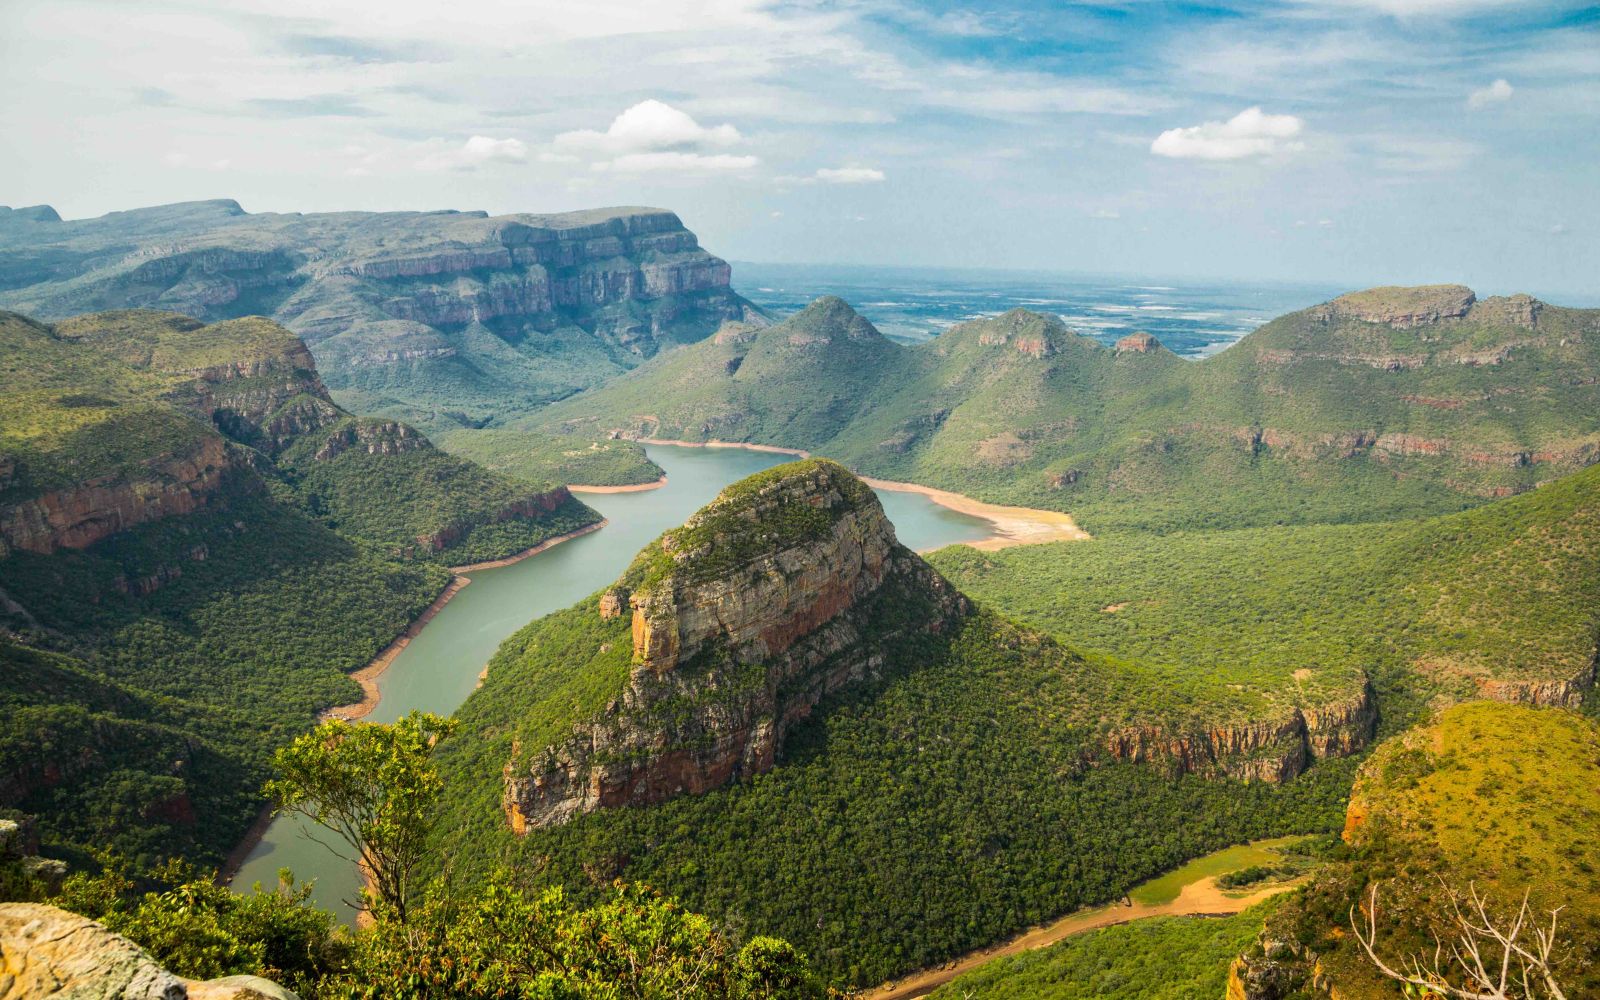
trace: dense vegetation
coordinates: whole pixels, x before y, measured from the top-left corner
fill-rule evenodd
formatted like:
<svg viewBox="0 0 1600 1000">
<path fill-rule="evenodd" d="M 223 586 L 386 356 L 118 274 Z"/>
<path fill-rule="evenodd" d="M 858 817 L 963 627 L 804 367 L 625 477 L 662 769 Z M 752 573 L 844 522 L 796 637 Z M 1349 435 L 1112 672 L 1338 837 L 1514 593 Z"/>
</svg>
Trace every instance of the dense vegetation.
<svg viewBox="0 0 1600 1000">
<path fill-rule="evenodd" d="M 1238 914 L 1221 918 L 1187 917 L 1156 917 L 1092 931 L 1044 948 L 994 960 L 960 976 L 931 994 L 932 1000 L 1218 1000 L 1224 996 L 1229 962 L 1256 939 L 1266 915 L 1277 905 L 1274 899 Z"/>
<path fill-rule="evenodd" d="M 1600 469 L 1590 469 L 1526 494 L 1452 516 L 1360 526 L 1305 526 L 1163 536 L 1125 535 L 984 553 L 956 546 L 932 555 L 931 561 L 967 594 L 1084 647 L 1136 662 L 1159 677 L 1165 698 L 1211 721 L 1254 716 L 1283 704 L 1312 704 L 1353 691 L 1364 672 L 1373 678 L 1390 732 L 1414 720 L 1431 694 L 1470 697 L 1492 682 L 1560 682 L 1584 677 L 1594 659 L 1600 607 Z"/>
<path fill-rule="evenodd" d="M 619 486 L 651 483 L 661 479 L 663 470 L 648 458 L 642 446 L 634 442 L 619 439 L 587 441 L 566 436 L 558 437 L 510 429 L 458 429 L 436 436 L 437 443 L 448 452 L 470 460 L 488 470 L 537 484 L 551 482 L 597 486 Z"/>
<path fill-rule="evenodd" d="M 340 533 L 371 543 L 387 553 L 462 565 L 513 556 L 545 540 L 595 522 L 599 516 L 572 496 L 563 498 L 547 513 L 539 510 L 547 501 L 538 490 L 426 445 L 395 455 L 350 449 L 327 461 L 315 458 L 316 440 L 290 447 L 281 463 L 296 504 Z M 523 506 L 538 514 L 533 517 L 519 511 Z"/>
<path fill-rule="evenodd" d="M 1114 664 L 1077 657 L 1049 640 L 981 614 L 954 636 L 914 636 L 897 651 L 881 684 L 854 687 L 825 702 L 787 737 L 782 767 L 701 796 L 681 797 L 651 808 L 602 811 L 519 839 L 510 834 L 500 807 L 501 771 L 519 738 L 534 747 L 597 709 L 627 679 L 625 654 L 607 686 L 589 660 L 626 644 L 626 623 L 602 620 L 589 602 L 533 624 L 511 639 L 492 663 L 487 682 L 461 710 L 462 733 L 443 748 L 441 765 L 452 799 L 441 847 L 451 880 L 473 880 L 500 863 L 545 873 L 587 899 L 594 879 L 620 877 L 652 883 L 743 933 L 774 933 L 796 943 L 835 979 L 864 985 L 957 954 L 1055 914 L 1110 899 L 1186 859 L 1244 839 L 1336 827 L 1353 764 L 1328 761 L 1286 787 L 1163 776 L 1153 768 L 1121 764 L 1084 767 L 1084 754 L 1105 710 L 1136 718 L 1136 701 L 1113 695 L 1131 682 Z M 891 607 L 870 617 L 893 628 Z"/>
<path fill-rule="evenodd" d="M 1593 957 L 1600 953 L 1600 817 L 1593 794 L 1600 781 L 1600 727 L 1572 712 L 1483 702 L 1454 706 L 1429 724 L 1384 744 L 1363 767 L 1351 801 L 1346 835 L 1354 856 L 1321 869 L 1307 889 L 1292 896 L 1268 922 L 1268 936 L 1297 943 L 1307 965 L 1314 955 L 1323 973 L 1344 995 L 1398 995 L 1398 988 L 1380 979 L 1349 934 L 1351 909 L 1377 887 L 1381 954 L 1398 966 L 1411 954 L 1433 955 L 1435 933 L 1451 940 L 1449 900 L 1452 891 L 1465 897 L 1473 888 L 1488 898 L 1492 916 L 1507 926 L 1526 892 L 1535 918 L 1548 925 L 1550 909 L 1560 907 L 1555 971 L 1569 998 L 1600 992 L 1600 970 Z"/>
<path fill-rule="evenodd" d="M 44 657 L 0 642 L 7 674 L 0 696 L 20 708 L 0 722 L 9 767 L 42 774 L 53 761 L 76 760 L 80 769 L 55 781 L 25 781 L 25 794 L 6 797 L 7 804 L 38 814 L 49 842 L 79 850 L 112 847 L 142 863 L 172 852 L 215 863 L 229 850 L 259 809 L 258 786 L 269 751 L 309 725 L 319 709 L 360 699 L 360 688 L 345 675 L 370 661 L 446 584 L 449 574 L 434 566 L 387 562 L 258 493 L 243 493 L 217 511 L 148 524 L 83 551 L 44 556 L 18 551 L 0 562 L 0 588 L 30 615 L 8 623 L 37 644 L 62 647 L 78 660 Z M 144 596 L 125 591 L 125 580 L 165 576 L 164 585 Z M 33 663 L 55 664 L 61 687 L 41 684 Z"/>
<path fill-rule="evenodd" d="M 652 360 L 606 386 L 552 406 L 532 421 L 545 431 L 592 437 L 615 429 L 647 437 L 746 441 L 809 449 L 870 475 L 943 487 L 998 502 L 1072 511 L 1094 533 L 1120 528 L 1168 530 L 1294 523 L 1369 521 L 1457 510 L 1580 468 L 1600 442 L 1600 311 L 1555 308 L 1523 297 L 1482 300 L 1463 315 L 1409 325 L 1371 319 L 1470 292 L 1428 288 L 1352 297 L 1276 319 L 1214 357 L 1188 364 L 1165 350 L 1112 350 L 1070 331 L 1057 319 L 1021 310 L 956 326 L 927 344 L 907 348 L 884 339 L 840 300 L 824 299 L 773 328 L 706 341 Z"/>
<path fill-rule="evenodd" d="M 576 500 L 551 497 L 437 450 L 404 425 L 357 421 L 331 404 L 301 343 L 278 325 L 255 317 L 206 325 L 174 314 L 134 310 L 76 318 L 55 329 L 0 313 L 0 514 L 9 532 L 88 507 L 87 522 L 123 528 L 86 547 L 63 547 L 50 554 L 0 544 L 0 804 L 38 815 L 48 850 L 74 856 L 111 847 L 142 869 L 168 855 L 219 862 L 256 815 L 266 757 L 328 708 L 361 697 L 348 673 L 366 664 L 427 606 L 450 578 L 438 564 L 508 556 L 598 517 Z M 123 520 L 154 492 L 172 496 L 178 514 L 132 526 Z M 74 491 L 34 507 L 21 507 L 50 491 Z"/>
</svg>

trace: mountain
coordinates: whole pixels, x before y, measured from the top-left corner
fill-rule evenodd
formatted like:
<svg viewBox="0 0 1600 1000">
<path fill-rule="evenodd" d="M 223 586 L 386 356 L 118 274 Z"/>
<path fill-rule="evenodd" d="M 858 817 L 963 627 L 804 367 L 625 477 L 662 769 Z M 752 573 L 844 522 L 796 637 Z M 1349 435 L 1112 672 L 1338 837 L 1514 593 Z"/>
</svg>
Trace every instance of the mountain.
<svg viewBox="0 0 1600 1000">
<path fill-rule="evenodd" d="M 1450 708 L 1429 724 L 1385 743 L 1362 767 L 1351 798 L 1343 835 L 1350 849 L 1346 858 L 1319 869 L 1308 886 L 1271 914 L 1258 941 L 1233 964 L 1227 996 L 1232 1000 L 1286 1000 L 1289 996 L 1383 997 L 1400 993 L 1370 965 L 1349 932 L 1353 912 L 1364 924 L 1376 889 L 1379 952 L 1392 966 L 1405 967 L 1413 954 L 1426 962 L 1435 955 L 1435 936 L 1452 943 L 1459 932 L 1451 920 L 1450 893 L 1471 913 L 1470 893 L 1479 892 L 1499 926 L 1508 929 L 1526 892 L 1533 924 L 1548 928 L 1557 908 L 1553 970 L 1567 997 L 1592 996 L 1600 989 L 1600 974 L 1592 960 L 1600 945 L 1600 827 L 1592 794 L 1600 775 L 1600 727 L 1570 712 L 1475 702 Z M 1498 948 L 1484 956 L 1498 972 Z"/>
<path fill-rule="evenodd" d="M 1530 489 L 1600 459 L 1600 310 L 1565 309 L 1522 296 L 1480 300 L 1460 285 L 1362 291 L 1272 321 L 1216 356 L 1192 363 L 1178 358 L 1149 336 L 1129 336 L 1110 349 L 1067 329 L 1057 318 L 1020 310 L 959 325 L 924 345 L 907 347 L 861 339 L 862 319 L 837 300 L 824 300 L 768 330 L 732 331 L 652 360 L 612 382 L 519 422 L 548 433 L 732 440 L 796 447 L 831 456 L 866 474 L 939 486 L 990 500 L 1071 511 L 1092 531 L 1377 520 L 1455 510 Z"/>
<path fill-rule="evenodd" d="M 55 320 L 90 311 L 135 308 L 171 310 L 208 322 L 259 314 L 276 320 L 306 340 L 335 396 L 356 412 L 397 417 L 435 429 L 476 425 L 571 394 L 638 364 L 664 346 L 700 340 L 728 319 L 762 322 L 760 312 L 729 289 L 729 265 L 705 251 L 673 213 L 651 208 L 609 208 L 553 215 L 489 216 L 484 212 L 247 214 L 236 201 L 182 203 L 66 222 L 45 207 L 0 212 L 0 306 Z"/>
<path fill-rule="evenodd" d="M 171 313 L 122 311 L 77 317 L 55 328 L 0 312 L 0 555 L 0 808 L 36 814 L 53 851 L 113 847 L 143 862 L 173 853 L 214 862 L 235 844 L 257 812 L 266 756 L 330 706 L 358 700 L 361 689 L 346 675 L 371 661 L 449 582 L 448 563 L 505 557 L 599 518 L 561 488 L 520 485 L 440 452 L 408 424 L 354 417 L 333 403 L 303 342 L 270 320 L 251 318 L 209 324 Z"/>
<path fill-rule="evenodd" d="M 1124 661 L 1089 654 L 975 606 L 926 563 L 898 543 L 873 492 L 834 462 L 810 460 L 779 466 L 729 487 L 718 499 L 642 552 L 614 585 L 513 635 L 492 659 L 485 683 L 459 711 L 462 729 L 439 750 L 451 804 L 438 847 L 457 879 L 506 863 L 547 872 L 577 893 L 615 876 L 645 881 L 752 933 L 785 934 L 839 980 L 865 985 L 978 946 L 1047 916 L 1115 898 L 1135 883 L 1239 838 L 1331 827 L 1338 821 L 1352 753 L 1370 737 L 1373 719 L 1359 700 L 1346 711 L 1304 712 L 1293 731 L 1248 720 L 1230 737 L 1218 726 L 1213 755 L 1186 768 L 1165 757 L 1140 764 L 1117 752 L 1118 734 L 1144 733 L 1174 746 L 1190 740 L 1191 706 L 1168 695 L 1166 678 Z M 1294 767 L 1252 763 L 1282 753 Z"/>
</svg>

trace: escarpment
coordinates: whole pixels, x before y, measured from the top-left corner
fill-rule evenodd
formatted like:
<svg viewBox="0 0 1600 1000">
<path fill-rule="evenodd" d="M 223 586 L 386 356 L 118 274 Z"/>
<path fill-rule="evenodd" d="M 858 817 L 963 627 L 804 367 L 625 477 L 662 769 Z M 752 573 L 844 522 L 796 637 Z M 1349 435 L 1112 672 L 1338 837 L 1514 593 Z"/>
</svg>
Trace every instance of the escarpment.
<svg viewBox="0 0 1600 1000">
<path fill-rule="evenodd" d="M 255 485 L 255 481 L 220 436 L 201 436 L 179 451 L 153 455 L 144 460 L 137 472 L 92 477 L 76 484 L 9 503 L 0 503 L 0 557 L 9 549 L 46 555 L 64 549 L 82 549 L 120 532 L 167 517 L 188 514 L 204 509 L 221 495 L 227 482 Z"/>
<path fill-rule="evenodd" d="M 737 484 L 679 528 L 645 550 L 619 582 L 603 594 L 591 613 L 603 619 L 627 619 L 632 655 L 626 683 L 599 715 L 577 724 L 569 737 L 544 747 L 518 745 L 504 771 L 503 809 L 515 832 L 556 824 L 599 808 L 657 803 L 680 794 L 698 794 L 774 767 L 789 729 L 829 694 L 880 675 L 896 639 L 910 631 L 950 633 L 969 610 L 968 602 L 922 560 L 899 544 L 872 490 L 834 463 L 812 460 L 784 466 Z"/>
<path fill-rule="evenodd" d="M 1374 735 L 1378 714 L 1370 684 L 1364 681 L 1357 694 L 1327 703 L 1293 708 L 1271 720 L 1184 730 L 1164 727 L 1137 727 L 1115 730 L 1106 737 L 1105 748 L 1116 759 L 1153 763 L 1173 773 L 1260 780 L 1278 784 L 1302 774 L 1316 759 L 1347 756 L 1366 747 Z"/>
<path fill-rule="evenodd" d="M 414 420 L 432 418 L 440 408 L 483 416 L 561 398 L 651 357 L 663 346 L 703 340 L 727 320 L 765 324 L 765 315 L 732 290 L 730 265 L 704 250 L 675 214 L 655 208 L 623 207 L 549 215 L 490 216 L 485 212 L 250 214 L 231 201 L 157 207 L 47 226 L 0 227 L 0 303 L 49 319 L 126 306 L 169 310 L 208 322 L 258 315 L 271 317 L 305 338 L 335 391 L 378 389 L 386 412 Z M 53 264 L 39 267 L 41 253 Z"/>
</svg>

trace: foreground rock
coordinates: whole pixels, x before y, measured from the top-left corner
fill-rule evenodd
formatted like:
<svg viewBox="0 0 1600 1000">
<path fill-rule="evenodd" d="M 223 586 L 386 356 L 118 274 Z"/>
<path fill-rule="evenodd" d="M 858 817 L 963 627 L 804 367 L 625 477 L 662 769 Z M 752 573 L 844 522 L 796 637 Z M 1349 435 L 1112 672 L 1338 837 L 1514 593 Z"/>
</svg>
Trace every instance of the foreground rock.
<svg viewBox="0 0 1600 1000">
<path fill-rule="evenodd" d="M 26 903 L 0 903 L 0 1000 L 42 1000 L 49 997 L 76 1000 L 298 1000 L 297 995 L 271 982 L 254 976 L 233 976 L 202 983 L 179 978 L 162 968 L 143 949 L 94 921 L 49 905 Z"/>
</svg>

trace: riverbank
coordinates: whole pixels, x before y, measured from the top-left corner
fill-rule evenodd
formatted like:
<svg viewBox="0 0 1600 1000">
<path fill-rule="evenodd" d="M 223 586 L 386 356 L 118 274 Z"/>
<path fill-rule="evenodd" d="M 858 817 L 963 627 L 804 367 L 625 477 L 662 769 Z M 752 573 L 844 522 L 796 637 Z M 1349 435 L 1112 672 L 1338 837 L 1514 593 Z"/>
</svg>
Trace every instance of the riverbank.
<svg viewBox="0 0 1600 1000">
<path fill-rule="evenodd" d="M 983 551 L 992 551 L 1014 546 L 1073 540 L 1086 540 L 1092 537 L 1067 513 L 992 504 L 956 493 L 918 484 L 885 480 L 862 476 L 862 480 L 874 488 L 897 492 L 916 493 L 943 507 L 991 522 L 998 537 L 963 543 Z M 791 455 L 801 459 L 811 457 L 808 451 L 775 446 L 715 440 L 703 442 L 650 438 L 634 438 L 639 444 L 703 448 L 738 448 L 753 451 Z M 649 484 L 638 487 L 613 488 L 613 491 L 655 488 Z"/>
<path fill-rule="evenodd" d="M 861 1000 L 919 1000 L 960 975 L 996 959 L 1047 946 L 1088 931 L 1156 916 L 1218 917 L 1235 914 L 1271 897 L 1299 886 L 1304 879 L 1274 885 L 1246 894 L 1225 892 L 1217 884 L 1217 876 L 1209 876 L 1184 886 L 1176 898 L 1161 904 L 1113 904 L 1077 912 L 1052 923 L 1033 928 L 999 945 L 973 953 L 934 969 L 925 970 L 902 980 L 892 981 L 862 995 Z"/>
<path fill-rule="evenodd" d="M 616 494 L 642 492 L 663 488 L 669 481 L 664 473 L 659 479 L 651 482 L 638 484 L 615 486 L 579 485 L 569 484 L 567 488 L 570 492 L 577 493 L 600 494 Z"/>
<path fill-rule="evenodd" d="M 321 713 L 321 720 L 337 719 L 353 721 L 366 717 L 377 707 L 381 697 L 378 680 L 394 660 L 438 613 L 464 588 L 472 582 L 467 573 L 512 565 L 564 542 L 599 530 L 609 522 L 604 519 L 571 532 L 548 539 L 512 557 L 449 568 L 455 576 L 442 593 L 394 640 L 371 662 L 349 675 L 361 686 L 363 697 L 359 702 L 330 708 Z"/>
</svg>

